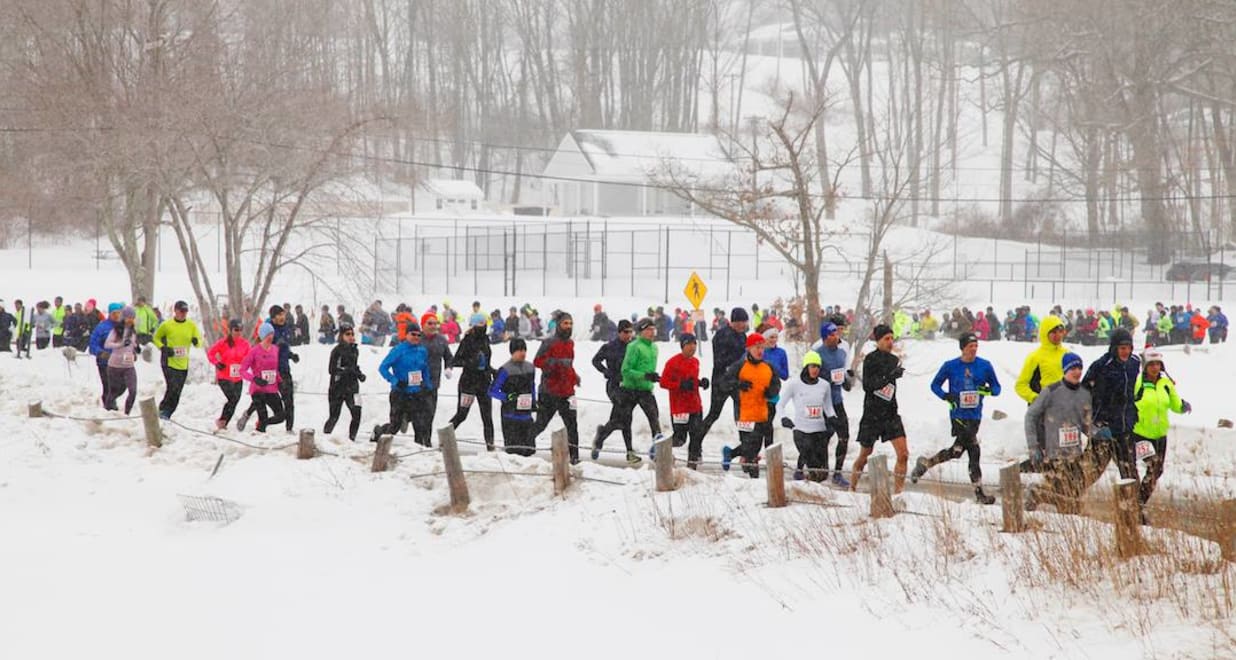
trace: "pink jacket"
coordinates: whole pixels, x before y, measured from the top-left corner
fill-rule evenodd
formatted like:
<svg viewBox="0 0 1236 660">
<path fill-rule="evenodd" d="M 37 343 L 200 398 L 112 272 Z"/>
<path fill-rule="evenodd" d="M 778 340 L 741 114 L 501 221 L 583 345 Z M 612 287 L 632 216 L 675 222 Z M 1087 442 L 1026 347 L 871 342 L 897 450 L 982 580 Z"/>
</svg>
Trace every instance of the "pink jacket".
<svg viewBox="0 0 1236 660">
<path fill-rule="evenodd" d="M 250 382 L 250 394 L 277 394 L 279 379 L 278 371 L 279 363 L 279 348 L 272 344 L 268 350 L 259 343 L 253 345 L 241 363 L 241 375 L 243 379 Z M 253 382 L 255 377 L 260 377 L 267 381 L 267 385 L 260 386 Z"/>
<path fill-rule="evenodd" d="M 236 382 L 242 382 L 241 366 L 251 349 L 251 345 L 244 338 L 235 338 L 233 347 L 228 345 L 228 337 L 220 340 L 210 347 L 207 353 L 208 360 L 216 366 L 216 375 L 217 381 Z M 221 364 L 227 368 L 221 370 L 217 368 Z"/>
<path fill-rule="evenodd" d="M 989 339 L 990 331 L 990 326 L 984 315 L 984 312 L 978 312 L 973 329 L 978 339 L 985 341 Z"/>
</svg>

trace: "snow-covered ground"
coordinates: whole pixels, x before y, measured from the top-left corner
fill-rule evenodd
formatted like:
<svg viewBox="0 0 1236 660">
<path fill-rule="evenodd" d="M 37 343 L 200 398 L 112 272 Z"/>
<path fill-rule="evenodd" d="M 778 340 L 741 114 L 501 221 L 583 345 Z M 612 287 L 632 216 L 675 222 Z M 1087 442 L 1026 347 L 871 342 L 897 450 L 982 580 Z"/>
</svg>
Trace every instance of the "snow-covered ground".
<svg viewBox="0 0 1236 660">
<path fill-rule="evenodd" d="M 469 475 L 473 504 L 468 516 L 447 515 L 444 479 L 414 477 L 440 471 L 436 453 L 405 457 L 390 474 L 368 472 L 368 443 L 350 444 L 340 432 L 323 438 L 326 346 L 299 349 L 297 426 L 319 428 L 318 446 L 332 455 L 297 462 L 291 449 L 263 452 L 166 424 L 164 449 L 148 453 L 139 423 L 26 418 L 26 404 L 35 398 L 56 413 L 96 418 L 97 382 L 89 357 L 70 364 L 56 351 L 39 352 L 31 362 L 0 354 L 0 515 L 6 533 L 0 552 L 5 657 L 221 657 L 324 657 L 400 649 L 465 656 L 724 657 L 827 651 L 1035 657 L 1223 657 L 1236 652 L 1220 585 L 1234 576 L 1214 545 L 1158 530 L 1149 537 L 1171 552 L 1108 568 L 1109 529 L 1100 524 L 1038 512 L 1042 531 L 1020 536 L 999 534 L 999 509 L 909 493 L 900 499 L 906 513 L 877 523 L 866 518 L 866 497 L 801 483 L 790 486 L 793 505 L 781 511 L 764 508 L 764 484 L 735 474 L 683 474 L 681 490 L 656 494 L 651 471 L 583 463 L 567 497 L 555 498 L 545 459 L 465 454 L 466 469 L 509 473 Z M 1225 346 L 1168 355 L 1168 367 L 1196 412 L 1175 422 L 1163 492 L 1232 493 L 1236 432 L 1213 428 L 1230 403 L 1222 384 L 1236 366 L 1236 354 Z M 934 451 L 945 444 L 946 411 L 926 387 L 939 362 L 957 353 L 954 341 L 904 343 L 908 377 L 899 390 L 913 455 Z M 984 344 L 1007 391 L 988 406 L 1010 414 L 1004 421 L 985 420 L 982 435 L 989 482 L 998 466 L 1023 454 L 1022 405 L 1011 388 L 1028 344 Z M 222 400 L 199 357 L 175 420 L 195 429 L 209 429 Z M 229 525 L 187 522 L 178 495 L 215 496 L 240 505 L 240 518 Z M 1090 543 L 1073 587 L 1047 577 L 1045 552 L 1066 554 Z M 585 399 L 603 399 L 601 377 L 585 365 L 597 346 L 583 341 L 576 347 Z M 371 377 L 364 395 L 366 428 L 387 415 L 384 392 Z M 160 396 L 163 387 L 155 364 L 139 364 L 141 396 Z M 722 421 L 704 446 L 707 461 L 736 436 L 731 423 Z M 268 435 L 227 433 L 250 444 L 281 447 L 295 440 L 280 429 Z M 608 407 L 586 400 L 580 404 L 583 435 L 607 417 Z M 458 432 L 465 441 L 481 437 L 475 414 Z M 372 375 L 382 351 L 362 349 L 362 364 Z M 965 465 L 953 463 L 932 474 L 961 480 Z M 856 424 L 862 397 L 852 393 L 846 401 Z M 443 396 L 437 419 L 441 425 L 454 402 Z M 637 444 L 647 447 L 647 426 L 637 421 Z M 409 440 L 399 439 L 396 454 L 415 451 Z M 1089 362 L 1099 349 L 1079 349 Z M 1152 593 L 1170 583 L 1170 596 Z"/>
</svg>

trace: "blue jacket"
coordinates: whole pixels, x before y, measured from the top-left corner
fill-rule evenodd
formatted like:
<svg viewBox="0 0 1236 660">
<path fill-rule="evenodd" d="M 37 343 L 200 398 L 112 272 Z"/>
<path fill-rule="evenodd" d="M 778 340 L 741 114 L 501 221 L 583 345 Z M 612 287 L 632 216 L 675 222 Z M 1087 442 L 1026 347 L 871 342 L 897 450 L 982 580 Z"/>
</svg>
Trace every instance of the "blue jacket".
<svg viewBox="0 0 1236 660">
<path fill-rule="evenodd" d="M 1175 329 L 1186 329 L 1190 328 L 1191 316 L 1189 313 L 1181 311 L 1172 315 L 1173 324 Z"/>
<path fill-rule="evenodd" d="M 1138 413 L 1135 400 L 1135 385 L 1141 370 L 1141 359 L 1134 354 L 1122 364 L 1115 356 L 1116 347 L 1112 346 L 1108 353 L 1093 362 L 1083 378 L 1082 383 L 1092 391 L 1093 419 L 1096 425 L 1106 425 L 1115 436 L 1130 433 L 1138 421 Z"/>
<path fill-rule="evenodd" d="M 788 362 L 788 357 L 786 351 L 779 346 L 765 349 L 763 359 L 772 367 L 775 374 L 783 381 L 789 379 Z"/>
<path fill-rule="evenodd" d="M 845 349 L 839 346 L 835 349 L 830 349 L 822 344 L 816 351 L 821 357 L 822 365 L 821 378 L 829 380 L 832 390 L 832 402 L 834 407 L 843 403 L 843 390 L 850 385 L 850 377 L 847 373 L 848 356 Z M 835 378 L 834 374 L 841 374 Z"/>
<path fill-rule="evenodd" d="M 388 352 L 379 367 L 379 373 L 391 386 L 392 392 L 403 392 L 409 394 L 427 392 L 433 389 L 432 375 L 428 363 L 428 350 L 422 345 L 412 345 L 405 342 L 400 342 Z M 414 373 L 420 373 L 420 384 L 414 383 Z M 402 383 L 408 383 L 405 388 Z"/>
<path fill-rule="evenodd" d="M 938 397 L 944 400 L 953 399 L 957 405 L 950 412 L 950 419 L 976 420 L 982 418 L 982 397 L 977 394 L 979 389 L 985 387 L 990 389 L 992 396 L 1000 395 L 1001 389 L 996 374 L 990 362 L 978 356 L 972 363 L 965 363 L 960 357 L 945 362 L 938 371 L 931 384 L 931 390 Z M 947 381 L 948 387 L 947 391 L 942 387 Z M 972 406 L 969 398 L 974 397 Z"/>
<path fill-rule="evenodd" d="M 1228 326 L 1228 320 L 1225 314 L 1221 313 L 1214 314 L 1208 317 L 1208 321 L 1210 324 L 1210 329 L 1215 330 L 1226 329 Z"/>
<path fill-rule="evenodd" d="M 108 357 L 101 355 L 105 351 L 104 342 L 113 329 L 113 324 L 110 318 L 104 320 L 97 325 L 91 335 L 89 341 L 89 352 L 96 357 L 96 363 L 100 365 L 107 365 Z"/>
</svg>

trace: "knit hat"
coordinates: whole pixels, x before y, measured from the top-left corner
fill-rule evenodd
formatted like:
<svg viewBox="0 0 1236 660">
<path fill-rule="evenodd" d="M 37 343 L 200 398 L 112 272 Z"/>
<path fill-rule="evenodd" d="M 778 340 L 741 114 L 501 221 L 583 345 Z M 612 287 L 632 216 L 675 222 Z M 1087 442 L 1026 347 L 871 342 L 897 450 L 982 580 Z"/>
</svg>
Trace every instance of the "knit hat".
<svg viewBox="0 0 1236 660">
<path fill-rule="evenodd" d="M 411 335 L 411 333 L 421 333 L 422 329 L 420 325 L 414 321 L 411 321 L 406 324 L 405 328 L 405 332 L 407 335 Z"/>
<path fill-rule="evenodd" d="M 757 334 L 752 334 L 747 336 L 746 343 L 746 347 L 749 348 L 756 346 L 760 346 L 764 345 L 765 341 L 764 336 Z"/>
<path fill-rule="evenodd" d="M 472 313 L 469 318 L 469 326 L 485 326 L 487 322 L 485 315 L 480 313 Z"/>
<path fill-rule="evenodd" d="M 174 304 L 174 311 L 183 311 L 187 312 L 189 309 L 188 303 L 182 300 L 177 300 Z"/>
<path fill-rule="evenodd" d="M 132 306 L 127 306 L 123 308 L 122 313 L 121 312 L 122 319 L 135 319 L 136 315 L 136 311 Z"/>
<path fill-rule="evenodd" d="M 113 302 L 108 305 L 107 309 L 109 316 L 111 313 L 123 311 L 124 305 L 118 302 Z"/>
<path fill-rule="evenodd" d="M 655 327 L 654 322 L 650 319 L 645 317 L 641 319 L 636 323 L 635 328 L 637 332 L 642 332 L 646 329 L 651 327 Z"/>
<path fill-rule="evenodd" d="M 803 356 L 802 365 L 804 368 L 811 365 L 822 366 L 822 361 L 820 355 L 815 351 L 809 351 Z"/>
<path fill-rule="evenodd" d="M 836 325 L 830 321 L 825 321 L 821 323 L 819 332 L 821 340 L 827 339 L 830 336 L 838 331 L 838 329 Z"/>
<path fill-rule="evenodd" d="M 967 345 L 973 343 L 978 343 L 978 339 L 975 333 L 971 332 L 965 332 L 959 338 L 959 347 L 964 350 Z"/>
<path fill-rule="evenodd" d="M 274 333 L 274 329 L 273 325 L 269 322 L 263 322 L 258 331 L 258 336 L 260 340 L 263 340 Z"/>
<path fill-rule="evenodd" d="M 1132 346 L 1133 344 L 1131 335 L 1127 329 L 1119 328 L 1112 332 L 1110 347 L 1114 348 L 1120 346 Z"/>
<path fill-rule="evenodd" d="M 685 346 L 688 344 L 692 344 L 697 343 L 697 339 L 695 335 L 691 333 L 684 333 L 679 336 L 679 342 L 680 346 Z"/>
<path fill-rule="evenodd" d="M 527 351 L 527 345 L 525 340 L 519 338 L 515 338 L 509 341 L 509 352 L 512 354 L 519 351 Z"/>
<path fill-rule="evenodd" d="M 774 327 L 770 327 L 762 332 L 762 336 L 767 340 L 773 340 L 779 338 L 779 331 Z"/>
<path fill-rule="evenodd" d="M 1069 352 L 1062 357 L 1062 371 L 1067 372 L 1075 368 L 1080 370 L 1083 366 L 1083 359 L 1075 353 Z"/>
<path fill-rule="evenodd" d="M 731 310 L 730 321 L 733 322 L 745 322 L 749 321 L 749 317 L 747 311 L 741 307 L 736 307 Z"/>
<path fill-rule="evenodd" d="M 892 329 L 887 324 L 880 324 L 875 326 L 872 335 L 872 340 L 879 340 L 885 336 L 894 334 Z"/>
<path fill-rule="evenodd" d="M 622 332 L 628 330 L 633 329 L 633 325 L 632 322 L 626 319 L 620 319 L 617 324 L 617 331 L 621 333 Z"/>
<path fill-rule="evenodd" d="M 95 298 L 89 298 L 87 301 L 87 305 L 98 308 L 97 307 L 97 302 Z"/>
<path fill-rule="evenodd" d="M 431 320 L 436 323 L 437 321 L 437 317 L 435 313 L 427 312 L 421 316 L 420 325 L 423 326 L 427 326 Z"/>
<path fill-rule="evenodd" d="M 1156 350 L 1148 349 L 1144 353 L 1142 359 L 1144 365 L 1148 365 L 1153 362 L 1157 362 L 1163 365 L 1164 363 L 1164 358 L 1162 353 Z"/>
</svg>

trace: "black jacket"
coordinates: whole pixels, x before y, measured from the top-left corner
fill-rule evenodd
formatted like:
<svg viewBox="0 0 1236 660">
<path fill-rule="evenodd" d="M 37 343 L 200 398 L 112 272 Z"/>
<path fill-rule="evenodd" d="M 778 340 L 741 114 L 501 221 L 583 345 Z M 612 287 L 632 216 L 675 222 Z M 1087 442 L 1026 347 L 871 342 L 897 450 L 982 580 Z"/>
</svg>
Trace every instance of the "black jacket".
<svg viewBox="0 0 1236 660">
<path fill-rule="evenodd" d="M 603 374 L 606 380 L 607 389 L 612 386 L 617 387 L 621 380 L 621 368 L 628 344 L 616 338 L 605 344 L 598 350 L 591 363 L 599 372 Z"/>
<path fill-rule="evenodd" d="M 864 418 L 869 413 L 878 415 L 887 414 L 896 414 L 898 410 L 896 395 L 896 381 L 900 376 L 901 366 L 900 359 L 892 353 L 877 350 L 866 355 L 863 362 L 862 383 L 865 394 L 864 405 Z M 892 387 L 891 395 L 887 399 L 878 392 L 891 385 Z"/>
<path fill-rule="evenodd" d="M 329 395 L 334 396 L 339 395 L 341 396 L 359 392 L 359 377 L 362 373 L 358 364 L 359 349 L 355 344 L 341 342 L 332 349 L 329 359 L 328 368 L 330 378 Z"/>
<path fill-rule="evenodd" d="M 461 368 L 459 392 L 479 396 L 485 396 L 490 386 L 494 372 L 492 365 L 492 350 L 487 338 L 484 326 L 476 326 L 464 334 L 451 362 L 451 366 Z"/>
<path fill-rule="evenodd" d="M 730 325 L 726 325 L 716 331 L 712 341 L 714 354 L 713 372 L 715 380 L 732 364 L 741 360 L 746 352 L 746 334 L 738 332 Z"/>
<path fill-rule="evenodd" d="M 1141 370 L 1141 362 L 1139 356 L 1133 355 L 1126 361 L 1120 362 L 1116 356 L 1117 347 L 1120 342 L 1131 340 L 1130 333 L 1122 328 L 1112 333 L 1109 352 L 1092 363 L 1082 380 L 1083 385 L 1091 390 L 1094 423 L 1108 426 L 1114 435 L 1130 434 L 1138 419 L 1138 413 L 1136 405 L 1134 387 Z"/>
</svg>

